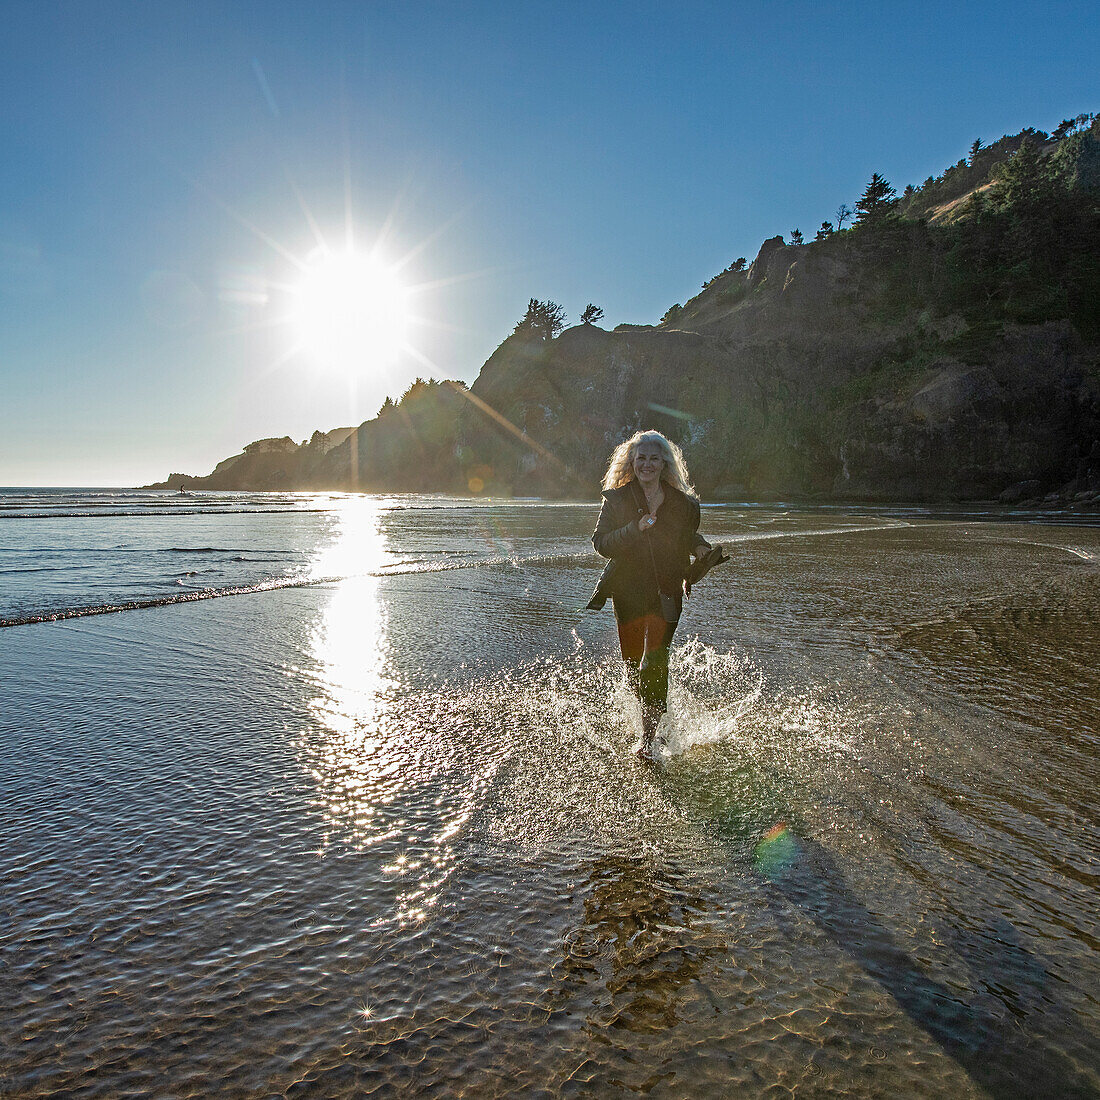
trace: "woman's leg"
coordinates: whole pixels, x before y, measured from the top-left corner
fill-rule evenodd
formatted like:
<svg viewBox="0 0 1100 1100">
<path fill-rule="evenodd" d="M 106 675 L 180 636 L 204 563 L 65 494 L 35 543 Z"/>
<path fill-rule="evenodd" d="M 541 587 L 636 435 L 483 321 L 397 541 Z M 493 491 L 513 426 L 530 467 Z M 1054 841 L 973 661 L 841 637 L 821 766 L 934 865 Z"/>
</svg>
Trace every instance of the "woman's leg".
<svg viewBox="0 0 1100 1100">
<path fill-rule="evenodd" d="M 625 663 L 637 670 L 645 654 L 647 630 L 647 618 L 644 614 L 627 618 L 617 618 L 617 627 L 621 654 Z"/>
<path fill-rule="evenodd" d="M 621 653 L 632 683 L 646 709 L 662 714 L 666 708 L 669 649 L 677 623 L 667 623 L 659 612 L 646 612 L 629 618 L 625 616 L 616 621 Z"/>
<path fill-rule="evenodd" d="M 666 711 L 669 649 L 677 623 L 667 623 L 660 611 L 652 610 L 634 614 L 625 614 L 626 609 L 617 604 L 615 608 L 620 648 L 630 685 L 641 703 L 643 718 L 643 751 L 648 754 L 652 751 L 652 743 L 660 718 Z"/>
<path fill-rule="evenodd" d="M 621 653 L 625 666 L 628 684 L 633 693 L 640 698 L 641 693 L 639 668 L 643 659 L 645 650 L 646 628 L 644 616 L 620 617 L 618 608 L 616 608 L 616 621 Z"/>
<path fill-rule="evenodd" d="M 639 668 L 640 698 L 645 712 L 657 720 L 667 710 L 668 671 L 670 646 L 677 624 L 666 622 L 661 614 L 646 615 L 645 626 L 645 643 L 644 654 Z"/>
</svg>

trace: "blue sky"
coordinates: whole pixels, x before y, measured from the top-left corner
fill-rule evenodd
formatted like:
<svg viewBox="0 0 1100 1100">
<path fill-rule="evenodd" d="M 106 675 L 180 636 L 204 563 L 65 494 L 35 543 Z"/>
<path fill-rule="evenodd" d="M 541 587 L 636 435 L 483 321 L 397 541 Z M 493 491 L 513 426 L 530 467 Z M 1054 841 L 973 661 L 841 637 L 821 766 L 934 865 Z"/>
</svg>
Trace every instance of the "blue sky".
<svg viewBox="0 0 1100 1100">
<path fill-rule="evenodd" d="M 1095 57 L 1100 11 L 1096 4 L 529 3 L 135 2 L 8 0 L 0 15 L 0 484 L 137 485 L 176 470 L 200 474 L 253 439 L 359 423 L 422 374 L 471 380 L 534 296 L 561 301 L 573 321 L 590 300 L 606 310 L 604 324 L 650 323 L 738 256 L 752 258 L 764 238 L 799 227 L 809 235 L 878 170 L 901 190 L 961 158 L 977 136 L 988 142 L 1028 125 L 1050 130 L 1065 116 L 1099 109 Z M 418 286 L 409 352 L 390 362 L 328 370 L 302 349 L 285 317 L 300 261 L 316 243 L 310 221 L 333 246 L 344 242 L 348 212 L 360 249 L 384 236 L 386 256 L 405 259 L 402 280 Z"/>
</svg>

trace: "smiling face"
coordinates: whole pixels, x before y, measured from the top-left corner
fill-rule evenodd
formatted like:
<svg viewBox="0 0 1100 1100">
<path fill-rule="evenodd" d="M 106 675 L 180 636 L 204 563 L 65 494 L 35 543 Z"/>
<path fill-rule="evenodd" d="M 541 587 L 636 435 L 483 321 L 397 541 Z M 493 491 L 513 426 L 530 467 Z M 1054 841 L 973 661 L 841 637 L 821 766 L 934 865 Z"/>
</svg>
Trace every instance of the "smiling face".
<svg viewBox="0 0 1100 1100">
<path fill-rule="evenodd" d="M 656 485 L 665 468 L 665 461 L 662 448 L 659 443 L 643 440 L 637 447 L 632 464 L 635 477 L 645 486 L 652 486 Z"/>
</svg>

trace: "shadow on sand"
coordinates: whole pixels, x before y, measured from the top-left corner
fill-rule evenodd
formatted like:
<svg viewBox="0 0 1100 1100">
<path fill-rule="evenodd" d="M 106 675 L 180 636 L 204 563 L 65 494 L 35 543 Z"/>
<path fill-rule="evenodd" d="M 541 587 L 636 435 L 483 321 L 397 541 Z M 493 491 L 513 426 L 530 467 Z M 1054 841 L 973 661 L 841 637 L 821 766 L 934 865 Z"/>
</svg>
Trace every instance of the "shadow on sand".
<svg viewBox="0 0 1100 1100">
<path fill-rule="evenodd" d="M 820 844 L 800 837 L 784 825 L 778 825 L 756 846 L 755 863 L 767 899 L 778 921 L 790 923 L 791 909 L 805 916 L 893 998 L 906 1014 L 967 1072 L 976 1085 L 997 1099 L 1100 1097 L 1096 1082 L 1071 1059 L 1024 1028 L 1030 1017 L 1041 1010 L 1048 1024 L 1053 1013 L 1061 1034 L 1078 1034 L 1081 1028 L 1072 1013 L 1054 1003 L 1045 966 L 1021 944 L 1013 926 L 1000 919 L 980 937 L 958 933 L 953 945 L 984 991 L 968 999 L 927 973 L 848 886 L 838 860 Z M 997 958 L 990 958 L 990 944 L 997 947 Z"/>
</svg>

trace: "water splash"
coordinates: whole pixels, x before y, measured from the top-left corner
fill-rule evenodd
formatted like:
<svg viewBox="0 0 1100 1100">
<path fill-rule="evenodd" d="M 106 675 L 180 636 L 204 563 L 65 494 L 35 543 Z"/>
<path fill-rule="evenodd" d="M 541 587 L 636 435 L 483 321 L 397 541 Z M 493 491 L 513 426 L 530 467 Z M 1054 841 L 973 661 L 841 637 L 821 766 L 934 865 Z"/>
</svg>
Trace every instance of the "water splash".
<svg viewBox="0 0 1100 1100">
<path fill-rule="evenodd" d="M 663 764 L 695 747 L 723 741 L 735 735 L 747 717 L 758 707 L 765 690 L 765 676 L 746 655 L 736 652 L 721 652 L 702 642 L 696 637 L 673 649 L 670 662 L 669 712 L 661 722 L 655 755 Z"/>
</svg>

